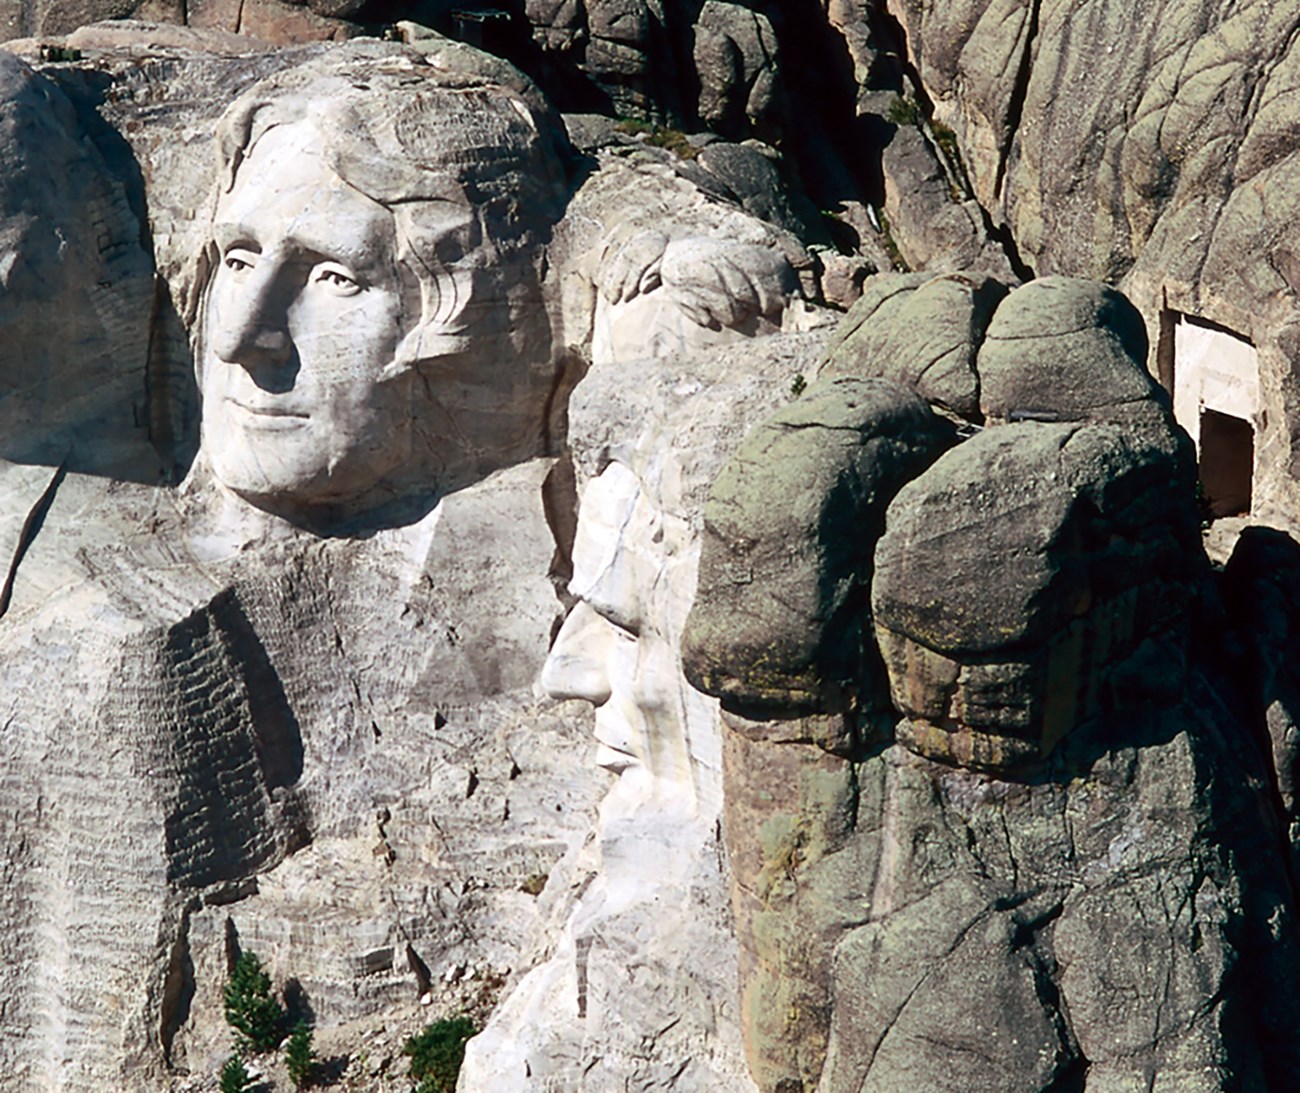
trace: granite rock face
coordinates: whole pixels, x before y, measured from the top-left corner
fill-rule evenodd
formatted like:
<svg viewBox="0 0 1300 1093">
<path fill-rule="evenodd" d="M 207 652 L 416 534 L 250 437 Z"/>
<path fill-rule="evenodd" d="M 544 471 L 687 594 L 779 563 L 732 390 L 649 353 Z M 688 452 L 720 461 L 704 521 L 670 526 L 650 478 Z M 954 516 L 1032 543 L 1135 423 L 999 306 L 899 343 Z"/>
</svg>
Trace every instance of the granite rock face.
<svg viewBox="0 0 1300 1093">
<path fill-rule="evenodd" d="M 1181 381 L 1168 326 L 1182 315 L 1220 325 L 1259 350 L 1252 382 L 1266 396 L 1248 416 L 1256 437 L 1253 512 L 1291 523 L 1297 510 L 1294 487 L 1295 414 L 1289 389 L 1295 335 L 1294 259 L 1286 231 L 1297 166 L 1294 143 L 1282 136 L 1294 122 L 1286 89 L 1294 85 L 1296 14 L 1262 2 L 1223 8 L 1190 0 L 1154 4 L 1136 23 L 1102 8 L 1079 9 L 1065 2 L 976 2 L 934 7 L 902 0 L 888 4 L 905 32 L 908 55 L 933 106 L 934 117 L 952 128 L 975 193 L 993 225 L 1004 225 L 1025 267 L 1038 272 L 1097 278 L 1122 286 L 1144 316 L 1150 337 L 1151 369 L 1173 388 Z"/>
<path fill-rule="evenodd" d="M 876 542 L 884 528 L 885 510 L 900 486 L 918 474 L 954 439 L 950 425 L 935 417 L 920 396 L 887 380 L 842 378 L 814 384 L 796 400 L 755 427 L 715 481 L 706 513 L 700 581 L 704 591 L 684 637 L 683 655 L 691 682 L 737 709 L 776 709 L 814 713 L 841 710 L 854 701 L 851 697 L 879 685 L 879 677 L 861 678 L 864 662 L 875 668 L 868 601 Z"/>
<path fill-rule="evenodd" d="M 935 758 L 950 757 L 972 768 L 1005 768 L 1049 752 L 1056 742 L 1083 722 L 1136 705 L 1158 705 L 1180 692 L 1191 557 L 1197 546 L 1190 460 L 1171 431 L 1161 443 L 1141 443 L 1117 427 L 1060 425 L 990 427 L 944 456 L 899 494 L 877 551 L 872 597 L 876 634 L 890 674 L 894 703 L 906 719 L 896 730 L 911 747 Z"/>
<path fill-rule="evenodd" d="M 1209 490 L 1216 418 L 1235 415 L 1251 520 L 1296 521 L 1294 14 L 1283 5 L 1159 0 L 1139 12 L 1053 0 L 851 1 L 817 9 L 643 0 L 531 0 L 511 12 L 352 0 L 21 1 L 1 17 L 0 90 L 0 907 L 0 1083 L 33 1090 L 210 1090 L 230 1046 L 221 989 L 239 951 L 258 951 L 297 1012 L 314 1016 L 353 1089 L 400 1084 L 401 1061 L 363 1060 L 361 1028 L 411 1029 L 463 1010 L 485 1028 L 470 1045 L 460 1089 L 773 1091 L 1276 1090 L 1297 1086 L 1297 590 L 1298 553 L 1285 530 L 1217 524 L 1202 552 L 1195 459 Z M 517 60 L 569 114 L 518 69 L 406 19 L 429 21 Z M 828 341 L 816 300 L 849 309 Z"/>
<path fill-rule="evenodd" d="M 76 444 L 78 436 L 103 432 L 101 421 L 131 414 L 133 395 L 142 410 L 139 394 L 149 353 L 149 317 L 154 295 L 153 257 L 141 246 L 139 223 L 127 189 L 91 143 L 71 101 L 55 83 L 37 74 L 9 54 L 0 54 L 0 167 L 0 248 L 4 255 L 0 319 L 4 332 L 0 371 L 3 376 L 3 458 L 20 463 L 66 464 L 77 470 L 102 469 L 120 476 L 152 476 L 156 471 L 140 432 L 118 431 L 108 444 Z"/>
<path fill-rule="evenodd" d="M 482 1034 L 470 1043 L 460 1086 L 467 1089 L 610 1089 L 750 1090 L 739 1020 L 736 944 L 719 823 L 722 810 L 722 733 L 717 703 L 689 687 L 681 672 L 682 629 L 694 592 L 704 500 L 711 476 L 742 439 L 743 424 L 786 399 L 789 376 L 810 367 L 823 347 L 821 334 L 788 334 L 700 355 L 640 361 L 638 384 L 628 386 L 623 364 L 597 363 L 578 386 L 570 403 L 570 446 L 582 489 L 576 516 L 571 591 L 578 600 L 554 642 L 540 681 L 552 695 L 595 703 L 596 761 L 618 777 L 603 801 L 593 839 L 555 868 L 541 897 L 546 926 L 535 934 L 525 974 L 512 987 Z"/>
<path fill-rule="evenodd" d="M 1119 1088 L 1141 1080 L 1159 1087 L 1271 1089 L 1295 1072 L 1296 1059 L 1273 1016 L 1294 1005 L 1286 983 L 1297 959 L 1293 926 L 1270 932 L 1267 922 L 1294 922 L 1296 893 L 1279 857 L 1287 843 L 1288 805 L 1277 807 L 1264 787 L 1293 764 L 1285 671 L 1265 663 L 1242 691 L 1233 658 L 1258 656 L 1239 644 L 1252 626 L 1221 617 L 1220 588 L 1200 548 L 1191 454 L 1143 364 L 1146 346 L 1136 311 L 1117 292 L 1093 283 L 1051 277 L 1011 291 L 979 280 L 901 276 L 871 282 L 832 340 L 822 375 L 907 377 L 966 437 L 912 468 L 910 480 L 886 495 L 883 530 L 850 502 L 836 505 L 847 530 L 875 546 L 869 593 L 875 642 L 858 648 L 863 666 L 881 660 L 886 672 L 835 708 L 766 710 L 735 701 L 754 663 L 769 674 L 807 672 L 804 647 L 833 632 L 798 620 L 768 627 L 793 639 L 769 657 L 724 660 L 729 639 L 774 583 L 735 587 L 725 565 L 710 566 L 708 536 L 686 647 L 691 658 L 726 665 L 698 682 L 724 702 L 724 832 L 733 861 L 744 1026 L 751 1071 L 761 1090 Z M 834 586 L 836 565 L 797 526 L 757 521 L 747 548 L 780 559 L 796 591 L 783 590 L 787 607 L 820 585 Z M 711 507 L 791 462 L 780 455 L 763 464 L 748 442 L 716 481 Z M 1244 537 L 1232 574 L 1234 582 L 1265 580 L 1263 558 L 1284 548 L 1266 537 Z M 932 301 L 956 296 L 949 324 L 921 324 L 914 320 Z M 1290 634 L 1289 609 L 1278 603 L 1261 631 Z M 849 379 L 823 380 L 805 394 L 817 406 Z M 1277 1011 L 1245 1004 L 1234 983 L 1276 1000 Z M 964 399 L 931 376 L 963 376 Z M 827 482 L 817 493 L 830 506 L 837 488 Z M 839 388 L 841 412 L 849 408 L 851 385 Z M 790 412 L 780 411 L 763 428 L 777 428 Z"/>
<path fill-rule="evenodd" d="M 269 52 L 260 44 L 124 24 L 78 38 L 89 57 L 39 76 L 6 53 L 6 225 L 14 338 L 5 362 L 16 423 L 5 452 L 4 719 L 4 1073 L 27 1089 L 175 1088 L 211 1080 L 230 1049 L 221 992 L 236 954 L 252 949 L 326 1036 L 369 1020 L 416 1022 L 467 1010 L 484 1023 L 504 994 L 500 1028 L 545 999 L 591 1011 L 482 1043 L 478 1089 L 535 1064 L 539 1081 L 576 1080 L 592 1049 L 607 1052 L 587 1089 L 632 1081 L 683 1089 L 745 1088 L 725 864 L 718 845 L 721 757 L 716 705 L 686 686 L 674 659 L 694 582 L 700 512 L 713 466 L 824 349 L 803 296 L 814 266 L 798 238 L 650 156 L 579 171 L 560 121 L 532 83 L 500 61 L 425 34 L 417 49 L 376 41 Z M 592 722 L 589 704 L 544 699 L 534 688 L 570 602 L 567 578 L 602 572 L 590 546 L 612 551 L 646 613 L 638 673 L 607 618 L 594 645 L 566 633 L 552 660 L 597 661 L 619 688 Z M 637 354 L 660 373 L 656 416 L 618 392 Z M 577 485 L 603 482 L 611 444 L 633 493 L 577 505 Z M 632 499 L 639 531 L 606 545 L 599 514 Z M 574 585 L 577 622 L 606 607 L 590 583 Z M 744 343 L 690 368 L 666 353 Z M 653 885 L 639 872 L 652 852 L 665 866 Z M 45 336 L 74 312 L 68 343 Z"/>
</svg>

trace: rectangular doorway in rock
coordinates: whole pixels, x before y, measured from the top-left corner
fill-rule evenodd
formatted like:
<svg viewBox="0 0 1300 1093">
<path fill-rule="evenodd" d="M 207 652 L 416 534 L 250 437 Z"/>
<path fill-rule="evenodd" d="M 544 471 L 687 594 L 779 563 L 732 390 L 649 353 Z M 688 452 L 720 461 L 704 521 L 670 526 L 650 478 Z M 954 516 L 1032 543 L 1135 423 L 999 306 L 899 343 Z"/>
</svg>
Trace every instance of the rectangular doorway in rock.
<svg viewBox="0 0 1300 1093">
<path fill-rule="evenodd" d="M 1167 310 L 1161 315 L 1161 337 L 1156 358 L 1161 382 L 1172 391 L 1174 415 L 1196 446 L 1201 481 L 1212 516 L 1244 515 L 1250 511 L 1257 445 L 1255 433 L 1262 414 L 1257 350 L 1248 338 L 1208 319 Z"/>
<path fill-rule="evenodd" d="M 1248 421 L 1206 408 L 1201 414 L 1199 466 L 1201 483 L 1211 514 L 1216 517 L 1248 514 L 1250 510 L 1254 463 L 1254 430 Z"/>
</svg>

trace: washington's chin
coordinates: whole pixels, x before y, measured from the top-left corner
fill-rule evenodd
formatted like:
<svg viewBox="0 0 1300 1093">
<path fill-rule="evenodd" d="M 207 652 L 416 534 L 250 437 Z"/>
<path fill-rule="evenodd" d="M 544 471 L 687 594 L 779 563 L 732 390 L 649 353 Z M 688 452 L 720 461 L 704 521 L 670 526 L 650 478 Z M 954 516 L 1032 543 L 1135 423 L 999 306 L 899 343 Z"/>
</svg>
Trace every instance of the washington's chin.
<svg viewBox="0 0 1300 1093">
<path fill-rule="evenodd" d="M 210 469 L 219 485 L 253 506 L 274 513 L 288 513 L 326 506 L 344 506 L 367 497 L 393 468 L 323 450 L 313 420 L 301 415 L 257 415 L 255 424 L 236 423 L 228 416 L 223 431 L 204 437 L 203 444 Z"/>
<path fill-rule="evenodd" d="M 365 495 L 375 484 L 371 479 L 362 484 L 348 483 L 346 488 L 327 470 L 312 466 L 294 467 L 289 459 L 273 460 L 269 452 L 260 460 L 234 460 L 222 457 L 210 458 L 211 470 L 217 482 L 227 491 L 253 507 L 278 515 L 287 516 L 327 506 L 338 506 Z"/>
</svg>

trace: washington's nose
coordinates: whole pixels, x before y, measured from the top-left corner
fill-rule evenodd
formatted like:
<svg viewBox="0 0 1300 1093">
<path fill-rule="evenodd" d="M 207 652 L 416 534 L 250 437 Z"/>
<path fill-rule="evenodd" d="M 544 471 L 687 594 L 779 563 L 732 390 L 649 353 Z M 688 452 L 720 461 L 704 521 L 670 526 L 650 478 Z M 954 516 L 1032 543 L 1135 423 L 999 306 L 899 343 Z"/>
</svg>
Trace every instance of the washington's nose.
<svg viewBox="0 0 1300 1093">
<path fill-rule="evenodd" d="M 247 273 L 237 282 L 227 286 L 220 298 L 213 328 L 213 350 L 222 359 L 251 369 L 282 364 L 289 359 L 291 344 L 287 323 L 288 301 L 283 272 L 274 262 L 266 261 Z"/>
<path fill-rule="evenodd" d="M 597 706 L 603 705 L 610 698 L 611 688 L 605 665 L 610 652 L 610 642 L 617 640 L 610 623 L 602 618 L 585 602 L 579 602 L 565 620 L 542 670 L 541 685 L 550 696 L 558 699 L 577 698 L 586 700 Z"/>
</svg>

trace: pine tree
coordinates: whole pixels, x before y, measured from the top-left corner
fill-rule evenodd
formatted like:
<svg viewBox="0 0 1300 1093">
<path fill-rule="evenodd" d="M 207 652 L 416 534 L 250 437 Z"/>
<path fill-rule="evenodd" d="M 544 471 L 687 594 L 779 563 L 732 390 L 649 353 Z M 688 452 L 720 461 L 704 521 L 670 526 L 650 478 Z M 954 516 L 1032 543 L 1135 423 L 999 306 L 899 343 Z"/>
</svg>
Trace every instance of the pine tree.
<svg viewBox="0 0 1300 1093">
<path fill-rule="evenodd" d="M 418 1084 L 414 1093 L 454 1093 L 465 1050 L 465 1042 L 477 1032 L 470 1018 L 463 1016 L 439 1020 L 405 1042 L 402 1052 L 411 1058 L 409 1077 Z"/>
<path fill-rule="evenodd" d="M 261 1052 L 272 1050 L 279 1046 L 284 1037 L 285 1012 L 280 1003 L 271 995 L 271 981 L 256 955 L 247 950 L 238 959 L 224 994 L 226 1021 L 235 1030 L 238 1046 L 243 1050 Z"/>
<path fill-rule="evenodd" d="M 232 1055 L 225 1063 L 220 1073 L 220 1093 L 243 1093 L 250 1079 L 242 1059 L 237 1055 Z"/>
<path fill-rule="evenodd" d="M 312 1029 L 304 1022 L 300 1021 L 295 1026 L 288 1039 L 285 1052 L 285 1059 L 289 1077 L 297 1090 L 303 1090 L 312 1084 L 316 1067 L 316 1057 L 312 1044 Z"/>
</svg>

